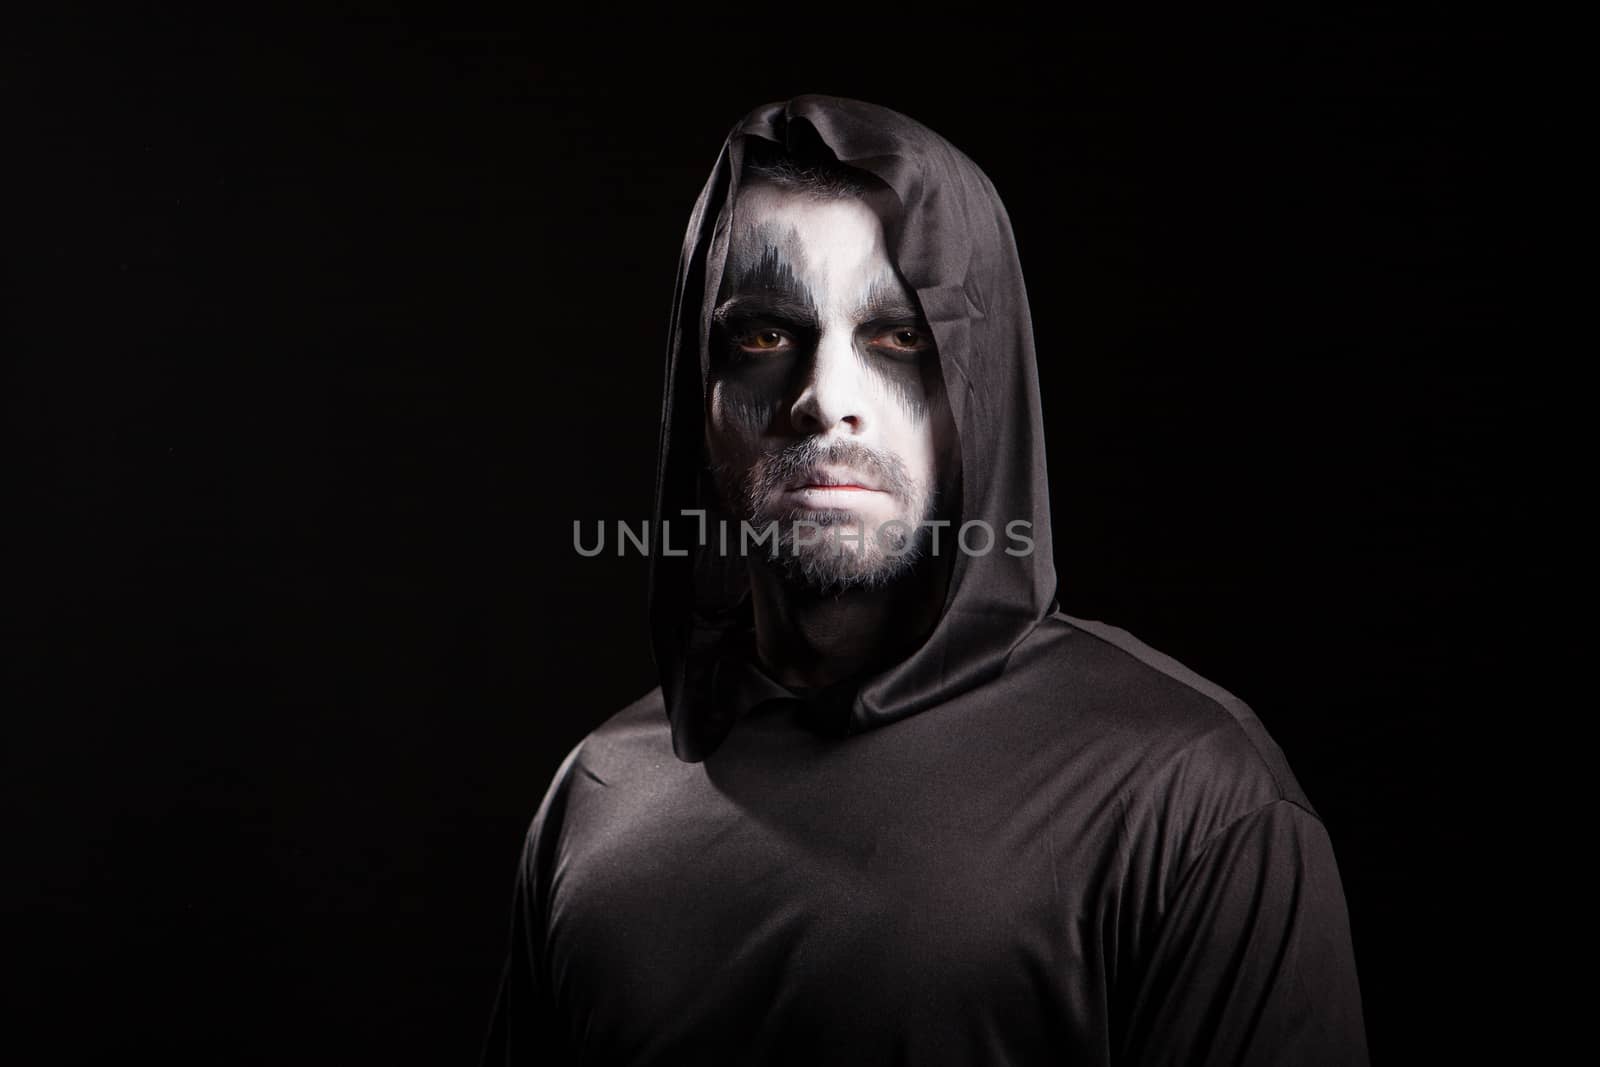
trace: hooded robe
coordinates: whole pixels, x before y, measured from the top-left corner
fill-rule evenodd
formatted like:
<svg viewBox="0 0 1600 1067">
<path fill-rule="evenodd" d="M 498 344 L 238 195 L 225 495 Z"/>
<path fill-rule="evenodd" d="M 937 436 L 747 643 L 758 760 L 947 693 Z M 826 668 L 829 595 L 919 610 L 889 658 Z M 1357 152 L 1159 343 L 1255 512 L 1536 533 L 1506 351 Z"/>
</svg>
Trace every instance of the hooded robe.
<svg viewBox="0 0 1600 1067">
<path fill-rule="evenodd" d="M 1009 220 L 986 175 L 943 138 L 901 114 L 855 101 L 811 95 L 757 108 L 733 128 L 694 209 L 682 249 L 667 353 L 655 507 L 678 547 L 651 542 L 650 619 L 661 685 L 590 733 L 562 762 L 531 825 L 516 879 L 510 951 L 486 1046 L 485 1064 L 1365 1064 L 1365 1036 L 1344 895 L 1326 828 L 1259 720 L 1243 702 L 1119 629 L 1058 611 L 1040 404 L 1029 308 Z M 750 657 L 746 560 L 707 544 L 676 555 L 705 500 L 703 439 L 711 328 L 735 197 L 750 138 L 833 159 L 876 177 L 891 194 L 876 201 L 890 258 L 920 305 L 934 339 L 961 450 L 960 522 L 981 518 L 996 532 L 1025 519 L 1032 552 L 955 553 L 940 617 L 922 643 L 893 666 L 822 690 L 795 692 L 770 679 Z"/>
</svg>

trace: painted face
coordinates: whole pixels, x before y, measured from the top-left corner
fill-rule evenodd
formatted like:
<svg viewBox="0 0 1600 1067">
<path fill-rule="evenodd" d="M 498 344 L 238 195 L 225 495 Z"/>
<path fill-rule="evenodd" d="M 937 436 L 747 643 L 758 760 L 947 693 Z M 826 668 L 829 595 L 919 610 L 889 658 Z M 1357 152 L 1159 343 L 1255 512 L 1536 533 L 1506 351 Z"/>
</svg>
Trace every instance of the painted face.
<svg viewBox="0 0 1600 1067">
<path fill-rule="evenodd" d="M 909 569 L 928 542 L 924 522 L 935 515 L 937 488 L 955 462 L 954 433 L 932 336 L 911 295 L 888 259 L 880 219 L 861 199 L 821 199 L 761 181 L 742 188 L 735 208 L 727 263 L 714 317 L 706 431 L 710 459 L 725 506 L 758 528 L 779 523 L 778 563 L 815 587 L 834 588 L 883 585 Z"/>
</svg>

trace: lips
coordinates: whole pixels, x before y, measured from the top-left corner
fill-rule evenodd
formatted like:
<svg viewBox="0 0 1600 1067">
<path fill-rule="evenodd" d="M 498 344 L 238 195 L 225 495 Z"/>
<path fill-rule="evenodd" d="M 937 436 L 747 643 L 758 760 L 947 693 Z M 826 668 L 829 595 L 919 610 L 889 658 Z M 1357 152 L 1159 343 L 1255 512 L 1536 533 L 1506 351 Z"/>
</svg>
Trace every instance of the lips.
<svg viewBox="0 0 1600 1067">
<path fill-rule="evenodd" d="M 839 491 L 881 491 L 878 487 L 862 477 L 851 472 L 835 472 L 820 468 L 815 468 L 804 473 L 786 488 L 790 491 L 800 491 L 810 489 L 823 489 Z"/>
</svg>

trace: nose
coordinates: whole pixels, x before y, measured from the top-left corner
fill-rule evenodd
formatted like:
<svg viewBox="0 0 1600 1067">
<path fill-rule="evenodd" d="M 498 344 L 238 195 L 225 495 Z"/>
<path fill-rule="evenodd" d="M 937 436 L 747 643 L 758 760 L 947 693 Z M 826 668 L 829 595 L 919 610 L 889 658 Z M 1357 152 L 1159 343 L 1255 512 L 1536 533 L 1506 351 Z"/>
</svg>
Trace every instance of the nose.
<svg viewBox="0 0 1600 1067">
<path fill-rule="evenodd" d="M 866 370 L 853 346 L 853 339 L 847 332 L 830 330 L 821 335 L 790 413 L 792 423 L 798 432 L 808 435 L 826 435 L 835 431 L 851 435 L 861 434 L 867 427 L 867 391 Z"/>
</svg>

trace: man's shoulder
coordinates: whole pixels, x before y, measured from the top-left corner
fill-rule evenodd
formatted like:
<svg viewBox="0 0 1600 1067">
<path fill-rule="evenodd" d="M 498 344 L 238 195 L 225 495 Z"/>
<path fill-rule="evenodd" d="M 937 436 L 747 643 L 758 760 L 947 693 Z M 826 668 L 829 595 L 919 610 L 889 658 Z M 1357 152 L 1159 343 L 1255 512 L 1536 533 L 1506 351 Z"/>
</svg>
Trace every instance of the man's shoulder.
<svg viewBox="0 0 1600 1067">
<path fill-rule="evenodd" d="M 1313 812 L 1281 749 L 1249 705 L 1231 692 L 1123 629 L 1099 621 L 1076 618 L 1059 612 L 1049 617 L 1013 655 L 1008 669 L 1037 677 L 1062 711 L 1062 725 L 1079 739 L 1097 737 L 1127 762 L 1128 786 L 1139 784 L 1147 794 L 1185 788 L 1227 789 L 1240 806 L 1284 799 Z"/>
<path fill-rule="evenodd" d="M 657 686 L 609 716 L 580 740 L 567 757 L 574 770 L 598 784 L 607 784 L 636 776 L 641 768 L 660 767 L 679 762 L 673 752 L 670 729 L 661 688 Z"/>
<path fill-rule="evenodd" d="M 668 724 L 662 688 L 658 685 L 612 714 L 587 735 L 600 744 L 637 742 L 644 735 L 666 730 Z"/>
</svg>

